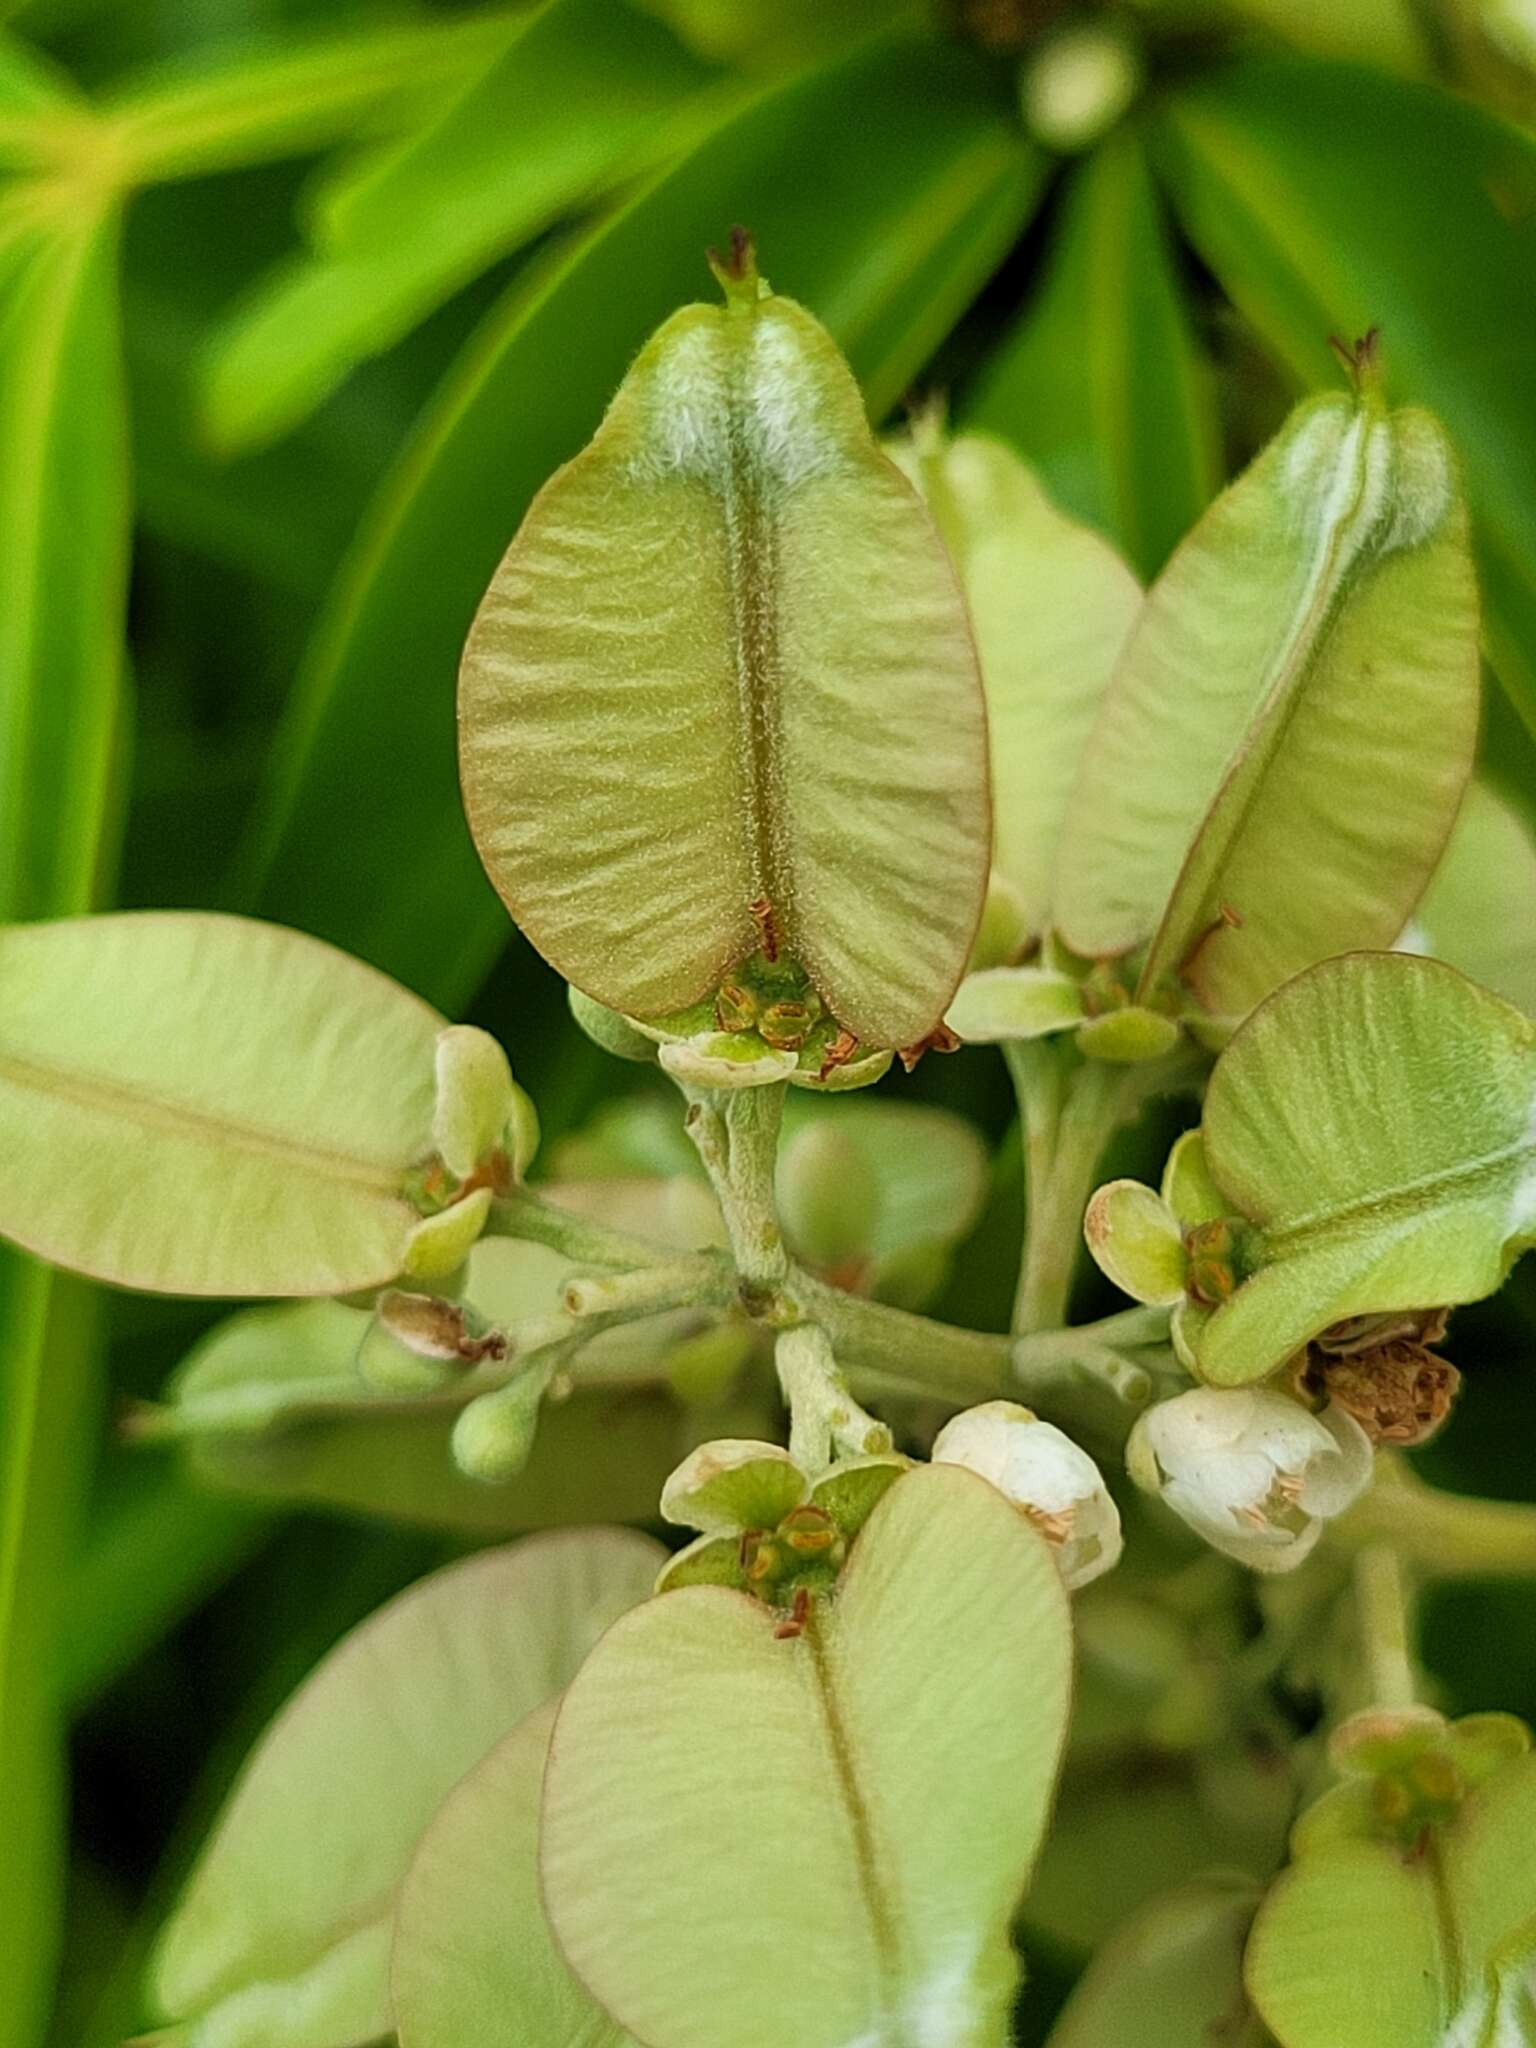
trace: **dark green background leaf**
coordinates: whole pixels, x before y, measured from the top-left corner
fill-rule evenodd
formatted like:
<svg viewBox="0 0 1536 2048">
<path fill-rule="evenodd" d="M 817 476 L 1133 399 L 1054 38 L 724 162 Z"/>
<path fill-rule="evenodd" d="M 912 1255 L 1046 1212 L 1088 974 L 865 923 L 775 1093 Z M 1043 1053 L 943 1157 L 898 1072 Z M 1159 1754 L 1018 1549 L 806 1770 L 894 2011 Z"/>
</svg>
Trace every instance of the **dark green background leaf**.
<svg viewBox="0 0 1536 2048">
<path fill-rule="evenodd" d="M 1331 331 L 1351 338 L 1379 325 L 1388 390 L 1435 410 L 1461 455 L 1481 536 L 1489 646 L 1501 679 L 1532 729 L 1536 729 L 1536 389 L 1530 370 L 1530 338 L 1536 331 L 1536 144 L 1530 136 L 1443 92 L 1358 68 L 1299 59 L 1255 59 L 1218 72 L 1169 98 L 1163 129 L 1170 190 L 1182 225 L 1233 301 L 1299 382 L 1316 386 L 1336 379 L 1326 340 Z"/>
<path fill-rule="evenodd" d="M 1115 539 L 1144 579 L 1150 580 L 1214 494 L 1220 479 L 1213 381 L 1194 335 L 1168 234 L 1137 130 L 1124 127 L 1067 176 L 1038 293 L 990 364 L 965 417 L 1008 438 L 1031 460 L 1059 505 Z"/>
</svg>

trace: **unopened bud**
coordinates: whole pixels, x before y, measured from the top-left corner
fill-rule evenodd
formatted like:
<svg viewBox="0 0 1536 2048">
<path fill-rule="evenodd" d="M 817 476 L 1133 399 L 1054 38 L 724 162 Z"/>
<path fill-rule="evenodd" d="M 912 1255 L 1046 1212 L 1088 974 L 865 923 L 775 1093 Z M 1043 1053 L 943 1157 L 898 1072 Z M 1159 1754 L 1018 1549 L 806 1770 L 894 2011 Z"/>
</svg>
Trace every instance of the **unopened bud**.
<svg viewBox="0 0 1536 2048">
<path fill-rule="evenodd" d="M 991 875 L 982 916 L 968 965 L 968 973 L 1012 964 L 1024 950 L 1032 936 L 1024 904 L 1016 888 L 994 868 Z"/>
<path fill-rule="evenodd" d="M 492 1153 L 502 1148 L 512 1103 L 513 1082 L 510 1066 L 502 1047 L 489 1034 L 471 1025 L 449 1027 L 438 1035 L 436 1047 L 436 1097 L 433 1131 L 437 1152 L 459 1180 L 468 1180 Z"/>
<path fill-rule="evenodd" d="M 1021 89 L 1025 120 L 1034 138 L 1050 150 L 1077 151 L 1090 146 L 1109 131 L 1133 103 L 1142 85 L 1141 58 L 1123 30 L 1107 23 L 1086 23 L 1062 30 L 1043 44 L 1024 72 Z"/>
<path fill-rule="evenodd" d="M 546 1383 L 543 1374 L 529 1369 L 507 1385 L 477 1398 L 457 1418 L 450 1443 L 455 1463 L 466 1476 L 492 1485 L 513 1478 L 526 1464 L 535 1442 L 539 1410 Z"/>
<path fill-rule="evenodd" d="M 1181 1028 L 1175 1018 L 1141 1005 L 1128 1005 L 1088 1019 L 1078 1029 L 1076 1044 L 1084 1056 L 1115 1064 L 1137 1064 L 1164 1057 L 1178 1043 Z"/>
<path fill-rule="evenodd" d="M 1058 1428 L 1037 1418 L 1029 1409 L 1012 1402 L 995 1400 L 955 1416 L 940 1432 L 933 1445 L 932 1461 L 960 1465 L 990 1482 L 1030 1520 L 1050 1544 L 1067 1590 L 1077 1590 L 1110 1569 L 1120 1557 L 1122 1541 L 1119 1513 L 1092 1458 Z"/>
</svg>

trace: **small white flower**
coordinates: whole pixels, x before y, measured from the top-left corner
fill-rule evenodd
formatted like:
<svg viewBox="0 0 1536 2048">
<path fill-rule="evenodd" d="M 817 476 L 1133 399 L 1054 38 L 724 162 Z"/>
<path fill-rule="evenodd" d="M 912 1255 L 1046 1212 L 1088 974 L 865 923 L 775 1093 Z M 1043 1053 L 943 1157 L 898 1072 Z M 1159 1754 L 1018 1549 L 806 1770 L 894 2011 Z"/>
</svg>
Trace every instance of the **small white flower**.
<svg viewBox="0 0 1536 2048">
<path fill-rule="evenodd" d="M 1137 1483 L 1160 1498 L 1218 1550 L 1257 1570 L 1282 1573 L 1299 1564 L 1317 1542 L 1324 1522 L 1350 1506 L 1371 1482 L 1372 1445 L 1355 1419 L 1334 1403 L 1317 1416 L 1284 1394 L 1265 1388 L 1232 1389 L 1196 1388 L 1150 1409 L 1136 1423 L 1127 1447 L 1127 1466 Z"/>
<path fill-rule="evenodd" d="M 932 1448 L 932 1461 L 957 1464 L 988 1480 L 1038 1528 L 1052 1547 L 1063 1582 L 1070 1591 L 1079 1588 L 1110 1569 L 1121 1555 L 1122 1539 L 1119 1513 L 1092 1458 L 1058 1428 L 1037 1418 L 1030 1409 L 1009 1401 L 993 1401 L 955 1416 L 940 1432 Z"/>
</svg>

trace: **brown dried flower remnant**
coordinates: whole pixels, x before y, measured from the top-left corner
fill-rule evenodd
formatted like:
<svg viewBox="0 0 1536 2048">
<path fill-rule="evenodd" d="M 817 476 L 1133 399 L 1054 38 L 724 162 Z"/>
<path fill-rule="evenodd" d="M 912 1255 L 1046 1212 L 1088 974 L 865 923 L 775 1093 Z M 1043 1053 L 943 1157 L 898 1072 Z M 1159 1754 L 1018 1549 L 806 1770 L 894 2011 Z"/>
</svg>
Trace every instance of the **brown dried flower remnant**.
<svg viewBox="0 0 1536 2048">
<path fill-rule="evenodd" d="M 1448 1318 L 1443 1308 L 1350 1318 L 1325 1330 L 1298 1360 L 1294 1376 L 1298 1391 L 1317 1403 L 1332 1399 L 1353 1416 L 1374 1444 L 1410 1448 L 1427 1443 L 1446 1422 L 1460 1387 L 1459 1369 L 1429 1348 L 1444 1336 Z"/>
</svg>

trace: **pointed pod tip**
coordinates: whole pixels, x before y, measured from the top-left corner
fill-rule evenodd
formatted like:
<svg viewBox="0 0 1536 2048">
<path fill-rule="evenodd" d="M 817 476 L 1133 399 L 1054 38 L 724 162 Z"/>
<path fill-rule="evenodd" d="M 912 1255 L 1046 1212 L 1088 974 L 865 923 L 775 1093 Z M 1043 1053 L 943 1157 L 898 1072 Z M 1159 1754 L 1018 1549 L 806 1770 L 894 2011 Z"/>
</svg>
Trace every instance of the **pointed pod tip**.
<svg viewBox="0 0 1536 2048">
<path fill-rule="evenodd" d="M 1328 335 L 1328 343 L 1348 375 L 1357 395 L 1361 397 L 1380 397 L 1382 381 L 1382 354 L 1381 331 L 1379 325 L 1373 325 L 1351 344 L 1335 334 Z"/>
<path fill-rule="evenodd" d="M 762 298 L 770 295 L 770 289 L 759 273 L 755 238 L 748 228 L 738 224 L 731 228 L 726 253 L 712 246 L 706 252 L 711 271 L 723 289 L 728 305 L 752 308 Z"/>
</svg>

